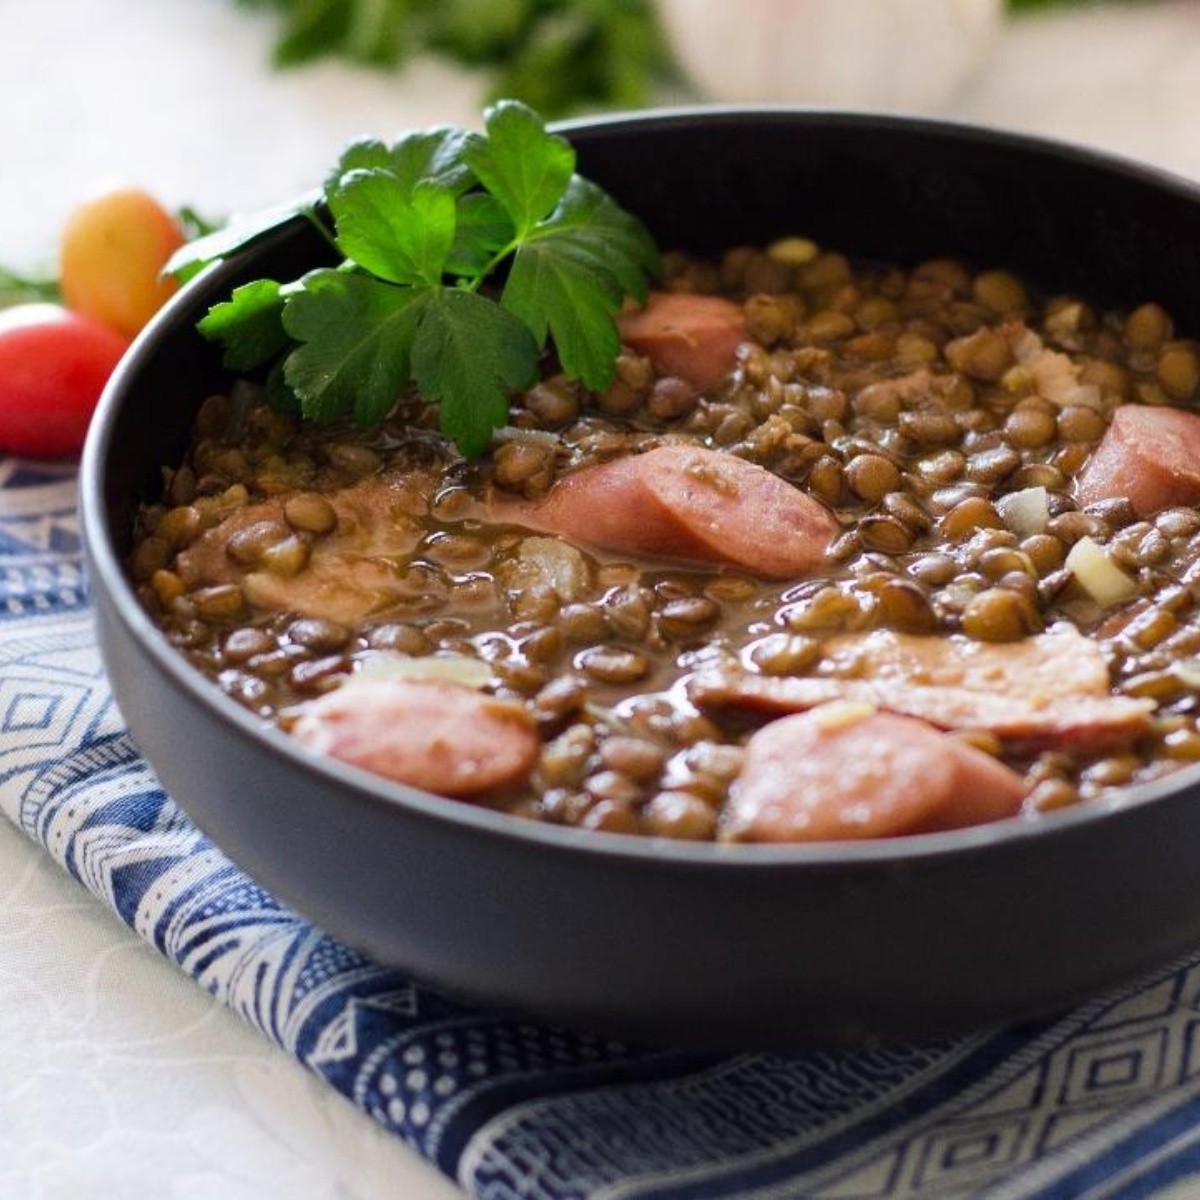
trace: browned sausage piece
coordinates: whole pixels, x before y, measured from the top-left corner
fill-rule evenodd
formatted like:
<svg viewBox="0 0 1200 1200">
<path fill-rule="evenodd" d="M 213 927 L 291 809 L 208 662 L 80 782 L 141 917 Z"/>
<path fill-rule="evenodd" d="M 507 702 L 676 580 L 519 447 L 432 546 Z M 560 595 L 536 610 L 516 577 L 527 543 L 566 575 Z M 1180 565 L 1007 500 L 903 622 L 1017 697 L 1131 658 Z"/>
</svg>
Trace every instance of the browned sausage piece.
<svg viewBox="0 0 1200 1200">
<path fill-rule="evenodd" d="M 977 825 L 1017 814 L 1027 791 L 1020 775 L 982 752 L 916 720 L 875 712 L 867 707 L 836 704 L 772 722 L 749 739 L 744 769 L 732 785 L 724 835 L 736 841 L 797 842 L 889 837 Z"/>
<path fill-rule="evenodd" d="M 686 293 L 651 293 L 644 308 L 623 314 L 619 322 L 622 341 L 633 349 L 650 357 L 659 374 L 682 377 L 702 392 L 716 387 L 735 366 L 737 348 L 745 337 L 744 316 L 741 307 L 724 298 Z"/>
<path fill-rule="evenodd" d="M 493 492 L 488 511 L 488 520 L 518 525 L 563 537 L 573 542 L 604 548 L 647 554 L 660 553 L 646 544 L 652 540 L 648 526 L 657 514 L 649 511 L 650 505 L 636 455 L 588 467 L 562 477 L 544 498 L 533 501 L 522 500 L 500 492 Z"/>
<path fill-rule="evenodd" d="M 806 575 L 822 564 L 827 546 L 839 529 L 834 517 L 818 501 L 761 467 L 727 454 L 692 446 L 665 445 L 647 453 L 584 469 L 561 480 L 545 499 L 529 504 L 516 503 L 493 507 L 492 516 L 607 549 L 653 557 L 734 565 L 761 576 L 786 579 Z"/>
<path fill-rule="evenodd" d="M 756 574 L 772 578 L 789 578 L 809 573 L 822 564 L 829 543 L 840 529 L 835 519 L 819 502 L 762 467 L 728 454 L 684 446 L 665 446 L 645 456 L 646 488 L 679 527 L 682 543 L 694 547 L 693 556 L 738 565 Z"/>
<path fill-rule="evenodd" d="M 766 677 L 739 670 L 713 669 L 697 674 L 688 685 L 689 698 L 704 710 L 736 708 L 773 714 L 803 712 L 834 700 L 864 704 L 925 721 L 941 729 L 985 729 L 1024 751 L 1061 748 L 1099 750 L 1127 745 L 1146 731 L 1154 702 L 1110 695 L 1107 668 L 1098 644 L 1069 627 L 1061 627 L 1018 643 L 990 644 L 961 639 L 907 635 L 884 630 L 829 639 L 824 648 L 825 658 L 820 675 L 786 678 Z"/>
<path fill-rule="evenodd" d="M 1176 505 L 1190 505 L 1200 501 L 1200 416 L 1173 408 L 1124 405 L 1116 409 L 1108 429 L 1077 481 L 1076 494 L 1080 506 L 1111 498 L 1128 498 L 1138 515 L 1144 518 Z"/>
<path fill-rule="evenodd" d="M 352 682 L 310 703 L 292 729 L 293 736 L 310 749 L 399 782 L 437 794 L 458 798 L 470 798 L 523 783 L 536 763 L 540 743 L 526 713 L 521 708 L 456 683 L 422 680 L 373 680 Z"/>
</svg>

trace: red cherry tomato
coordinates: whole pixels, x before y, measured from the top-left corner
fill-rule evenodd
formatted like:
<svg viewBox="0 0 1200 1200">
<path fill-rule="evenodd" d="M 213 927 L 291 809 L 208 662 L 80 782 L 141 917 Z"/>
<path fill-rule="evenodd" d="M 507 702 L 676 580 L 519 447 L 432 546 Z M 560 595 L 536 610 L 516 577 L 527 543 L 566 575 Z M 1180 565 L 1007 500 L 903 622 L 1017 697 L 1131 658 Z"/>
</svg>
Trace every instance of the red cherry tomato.
<svg viewBox="0 0 1200 1200">
<path fill-rule="evenodd" d="M 96 321 L 51 304 L 28 304 L 0 310 L 0 450 L 32 457 L 58 457 L 77 454 L 82 447 L 88 424 L 104 385 L 129 344 L 128 339 Z"/>
</svg>

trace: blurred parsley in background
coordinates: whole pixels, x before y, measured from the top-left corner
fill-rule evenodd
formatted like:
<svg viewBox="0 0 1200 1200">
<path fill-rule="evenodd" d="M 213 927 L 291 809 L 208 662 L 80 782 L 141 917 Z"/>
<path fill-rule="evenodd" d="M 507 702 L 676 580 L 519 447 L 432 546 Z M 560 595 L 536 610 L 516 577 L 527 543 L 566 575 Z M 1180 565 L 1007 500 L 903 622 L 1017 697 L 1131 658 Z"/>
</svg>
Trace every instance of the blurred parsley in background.
<svg viewBox="0 0 1200 1200">
<path fill-rule="evenodd" d="M 583 108 L 641 106 L 651 101 L 655 84 L 674 75 L 671 58 L 649 0 L 236 0 L 242 7 L 278 12 L 283 25 L 273 54 L 276 65 L 288 67 L 332 54 L 377 67 L 397 66 L 412 54 L 432 51 L 467 65 L 493 70 L 492 95 L 516 97 L 552 116 Z"/>
<path fill-rule="evenodd" d="M 333 55 L 376 67 L 394 67 L 413 54 L 432 51 L 464 64 L 493 72 L 492 97 L 507 96 L 522 100 L 549 116 L 602 107 L 635 108 L 653 101 L 656 84 L 679 77 L 669 47 L 655 15 L 653 0 L 235 0 L 241 7 L 278 13 L 282 26 L 273 55 L 276 66 L 290 66 Z M 1020 13 L 1097 0 L 1005 0 L 1010 11 Z"/>
</svg>

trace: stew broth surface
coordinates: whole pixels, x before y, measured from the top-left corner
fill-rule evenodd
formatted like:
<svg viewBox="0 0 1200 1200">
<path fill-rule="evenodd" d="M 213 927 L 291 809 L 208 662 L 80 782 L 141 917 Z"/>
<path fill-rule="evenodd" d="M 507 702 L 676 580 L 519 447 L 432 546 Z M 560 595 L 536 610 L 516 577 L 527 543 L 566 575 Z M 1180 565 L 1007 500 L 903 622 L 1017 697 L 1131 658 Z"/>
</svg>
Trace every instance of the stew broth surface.
<svg viewBox="0 0 1200 1200">
<path fill-rule="evenodd" d="M 434 681 L 490 698 L 475 718 L 533 732 L 531 759 L 487 787 L 421 784 L 529 818 L 608 831 L 692 839 L 860 836 L 888 831 L 839 808 L 837 831 L 746 821 L 730 798 L 752 793 L 782 754 L 755 733 L 819 703 L 837 702 L 830 729 L 881 709 L 933 729 L 950 758 L 964 745 L 1019 778 L 1019 809 L 1029 816 L 1163 775 L 1200 758 L 1200 494 L 1148 511 L 1124 493 L 1084 502 L 1095 481 L 1079 483 L 1118 410 L 1194 403 L 1200 388 L 1200 358 L 1153 303 L 1124 314 L 1100 313 L 1079 297 L 1033 298 L 1015 276 L 937 259 L 909 270 L 857 263 L 793 237 L 763 251 L 737 247 L 716 263 L 668 256 L 667 293 L 725 297 L 738 307 L 742 343 L 718 383 L 696 382 L 655 354 L 623 350 L 615 384 L 597 396 L 553 373 L 515 401 L 510 423 L 483 460 L 467 464 L 436 431 L 436 410 L 410 399 L 380 428 L 316 427 L 273 411 L 250 383 L 204 402 L 185 461 L 166 472 L 162 501 L 142 509 L 130 565 L 143 602 L 179 650 L 227 694 L 263 718 L 293 730 L 349 679 L 391 679 Z M 837 521 L 819 566 L 787 577 L 753 536 L 708 560 L 683 561 L 595 546 L 607 509 L 568 515 L 584 536 L 556 533 L 555 488 L 601 466 L 648 454 L 708 487 L 690 447 L 750 463 L 820 504 Z M 918 818 L 894 833 L 946 826 Z"/>
</svg>

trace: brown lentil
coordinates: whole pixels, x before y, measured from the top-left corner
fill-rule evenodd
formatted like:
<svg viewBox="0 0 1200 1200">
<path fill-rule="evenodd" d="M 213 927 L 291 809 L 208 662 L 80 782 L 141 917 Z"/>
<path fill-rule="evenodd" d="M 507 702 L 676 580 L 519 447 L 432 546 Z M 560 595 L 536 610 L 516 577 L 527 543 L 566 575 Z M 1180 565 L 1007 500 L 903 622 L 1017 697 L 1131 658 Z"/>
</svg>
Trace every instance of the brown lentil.
<svg viewBox="0 0 1200 1200">
<path fill-rule="evenodd" d="M 967 462 L 966 477 L 974 482 L 994 484 L 1010 475 L 1020 465 L 1020 454 L 1010 446 L 999 446 L 992 449 L 983 451 L 970 457 Z"/>
<path fill-rule="evenodd" d="M 209 587 L 192 593 L 190 598 L 198 616 L 211 621 L 225 621 L 237 616 L 243 611 L 244 599 L 241 588 L 234 583 Z"/>
<path fill-rule="evenodd" d="M 1004 430 L 1007 440 L 1012 447 L 1019 449 L 1035 449 L 1046 445 L 1054 439 L 1057 431 L 1057 425 L 1054 413 L 1043 407 L 1032 407 L 1020 406 L 1006 419 Z"/>
<path fill-rule="evenodd" d="M 288 530 L 281 523 L 271 520 L 263 520 L 245 527 L 234 534 L 228 540 L 226 551 L 230 558 L 242 565 L 250 567 L 256 567 L 263 563 L 266 552 L 289 536 Z"/>
<path fill-rule="evenodd" d="M 344 673 L 347 668 L 346 660 L 341 656 L 327 656 L 311 661 L 298 663 L 291 671 L 290 679 L 292 686 L 301 691 L 322 691 L 334 684 L 336 677 Z"/>
<path fill-rule="evenodd" d="M 695 637 L 720 616 L 720 606 L 713 599 L 701 596 L 670 599 L 659 611 L 659 627 L 666 636 L 677 638 Z"/>
<path fill-rule="evenodd" d="M 814 465 L 809 475 L 808 482 L 809 487 L 816 496 L 828 504 L 833 505 L 839 501 L 843 491 L 843 469 L 835 458 L 827 456 L 818 460 Z"/>
<path fill-rule="evenodd" d="M 659 746 L 640 738 L 617 735 L 606 740 L 600 748 L 600 762 L 612 771 L 618 772 L 637 782 L 647 782 L 659 777 L 665 762 L 665 754 Z"/>
<path fill-rule="evenodd" d="M 969 602 L 962 616 L 962 629 L 967 635 L 980 641 L 999 642 L 1016 641 L 1037 630 L 1041 624 L 1026 600 L 1009 589 L 996 587 L 981 592 Z"/>
<path fill-rule="evenodd" d="M 553 477 L 553 451 L 549 447 L 515 439 L 500 446 L 494 456 L 493 478 L 498 487 L 513 490 L 524 490 L 530 493 L 547 490 Z"/>
<path fill-rule="evenodd" d="M 877 454 L 866 453 L 857 456 L 845 467 L 845 479 L 851 491 L 861 499 L 869 503 L 879 502 L 887 493 L 897 490 L 901 481 L 900 471 L 889 459 Z"/>
<path fill-rule="evenodd" d="M 645 656 L 637 650 L 608 646 L 586 651 L 577 658 L 577 667 L 596 682 L 618 685 L 633 683 L 645 677 L 649 672 L 650 666 Z"/>
<path fill-rule="evenodd" d="M 1023 311 L 1029 307 L 1029 297 L 1023 285 L 1017 278 L 1008 272 L 999 269 L 982 273 L 975 278 L 972 289 L 975 299 L 981 304 L 999 314 L 1006 314 Z"/>
<path fill-rule="evenodd" d="M 153 591 L 159 602 L 164 608 L 168 607 L 175 601 L 184 596 L 186 589 L 184 583 L 176 573 L 165 569 L 161 569 L 154 572 L 150 582 Z"/>
<path fill-rule="evenodd" d="M 987 327 L 982 327 L 971 334 L 957 339 L 947 344 L 944 351 L 946 359 L 954 369 L 974 379 L 986 382 L 998 382 L 1014 363 L 1013 353 L 1006 338 L 997 330 Z"/>
<path fill-rule="evenodd" d="M 1158 360 L 1156 371 L 1157 383 L 1172 400 L 1183 401 L 1191 400 L 1200 387 L 1200 355 L 1190 346 L 1170 346 L 1163 351 Z"/>
<path fill-rule="evenodd" d="M 292 623 L 287 629 L 287 636 L 290 641 L 317 652 L 326 652 L 342 648 L 350 638 L 350 629 L 334 621 L 318 618 L 303 618 Z"/>
<path fill-rule="evenodd" d="M 813 664 L 820 656 L 820 643 L 814 638 L 792 634 L 776 633 L 750 645 L 748 652 L 750 660 L 758 670 L 767 675 L 783 675 L 798 674 Z"/>
<path fill-rule="evenodd" d="M 913 534 L 902 522 L 891 516 L 868 516 L 861 521 L 859 527 L 859 535 L 865 547 L 891 554 L 899 554 L 909 549 L 913 539 Z"/>
<path fill-rule="evenodd" d="M 935 447 L 949 445 L 958 441 L 960 437 L 960 429 L 957 422 L 951 414 L 934 410 L 904 411 L 898 418 L 900 432 L 922 447 Z"/>
<path fill-rule="evenodd" d="M 296 575 L 307 566 L 310 556 L 310 549 L 308 543 L 298 536 L 289 536 L 265 548 L 260 552 L 259 561 L 264 569 L 272 574 L 289 577 Z"/>
<path fill-rule="evenodd" d="M 1079 801 L 1078 789 L 1063 779 L 1047 779 L 1037 784 L 1026 799 L 1026 807 L 1033 812 L 1045 813 L 1072 806 Z"/>
<path fill-rule="evenodd" d="M 1000 528 L 1003 523 L 992 503 L 979 497 L 968 497 L 957 504 L 941 519 L 940 531 L 946 538 L 957 542 L 980 528 Z"/>
<path fill-rule="evenodd" d="M 244 627 L 232 631 L 224 642 L 222 658 L 228 663 L 241 664 L 256 656 L 270 653 L 276 646 L 276 640 L 262 628 Z"/>
<path fill-rule="evenodd" d="M 716 831 L 716 816 L 712 807 L 694 794 L 686 791 L 670 791 L 658 794 L 642 809 L 642 825 L 651 835 L 682 840 L 710 840 Z"/>
<path fill-rule="evenodd" d="M 626 835 L 631 835 L 640 832 L 638 819 L 631 807 L 605 798 L 587 809 L 578 821 L 580 827 L 601 832 Z"/>
<path fill-rule="evenodd" d="M 544 743 L 528 788 L 488 800 L 516 814 L 610 832 L 707 839 L 721 836 L 721 812 L 752 732 L 765 718 L 695 711 L 680 684 L 690 672 L 735 665 L 764 677 L 823 675 L 829 638 L 877 629 L 1005 643 L 1068 620 L 1101 643 L 1118 696 L 1150 698 L 1160 706 L 1150 731 L 1138 744 L 1097 759 L 1068 746 L 1033 757 L 982 729 L 958 735 L 1021 771 L 1029 789 L 1025 811 L 1043 813 L 1200 758 L 1200 510 L 1176 506 L 1141 520 L 1124 499 L 1078 509 L 1073 483 L 1101 440 L 1116 403 L 1194 403 L 1200 390 L 1200 356 L 1158 305 L 1146 304 L 1124 317 L 1100 313 L 1075 295 L 1036 301 L 1008 271 L 971 272 L 954 260 L 931 260 L 910 271 L 858 266 L 797 236 L 762 250 L 738 246 L 715 264 L 667 256 L 668 289 L 723 293 L 743 308 L 746 340 L 728 380 L 703 393 L 643 354 L 622 350 L 613 384 L 599 396 L 555 373 L 520 395 L 492 453 L 465 464 L 437 438 L 435 408 L 406 399 L 379 432 L 313 427 L 262 406 L 260 388 L 206 399 L 185 461 L 165 474 L 161 501 L 143 509 L 129 563 L 141 597 L 172 643 L 235 700 L 271 720 L 387 655 L 471 659 L 486 664 L 486 689 L 523 707 Z M 536 501 L 565 473 L 678 439 L 725 449 L 775 473 L 833 509 L 841 527 L 813 578 L 770 581 L 707 562 L 671 566 L 581 547 L 560 564 L 531 567 L 520 523 L 487 522 L 488 487 Z M 1094 602 L 1064 565 L 1068 548 L 1089 536 L 1138 581 L 1138 597 L 1111 610 Z M 397 521 L 413 520 L 413 543 L 377 553 L 355 498 L 343 505 L 335 492 L 385 474 Z M 271 597 L 292 580 L 317 583 L 340 603 L 371 602 L 368 619 L 280 611 Z M 1045 488 L 1049 523 L 1036 534 L 1007 529 L 996 503 L 1015 490 Z M 237 531 L 216 542 L 226 575 L 217 581 L 189 565 L 233 514 Z M 323 576 L 328 554 L 352 557 L 356 568 L 344 581 Z M 372 603 L 377 579 L 397 593 L 396 603 Z M 431 496 L 415 481 L 426 474 L 442 478 Z"/>
<path fill-rule="evenodd" d="M 338 521 L 336 510 L 323 496 L 313 493 L 301 493 L 286 499 L 284 506 L 284 515 L 289 524 L 296 530 L 317 535 L 329 533 L 336 528 Z"/>
<path fill-rule="evenodd" d="M 1173 331 L 1171 319 L 1159 305 L 1152 303 L 1147 303 L 1135 309 L 1126 319 L 1123 332 L 1124 339 L 1128 346 L 1136 350 L 1155 350 L 1171 338 Z"/>
</svg>

